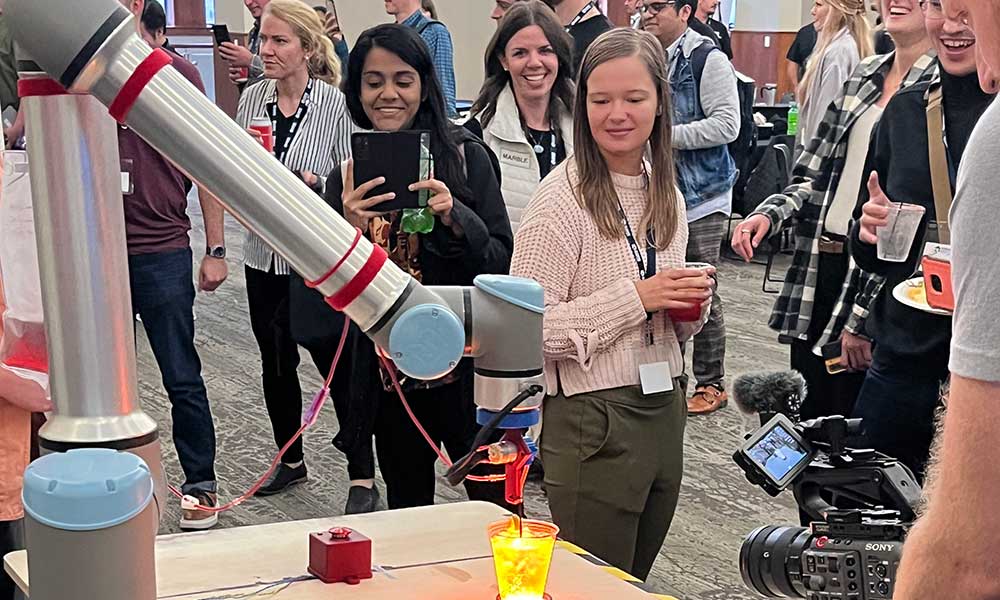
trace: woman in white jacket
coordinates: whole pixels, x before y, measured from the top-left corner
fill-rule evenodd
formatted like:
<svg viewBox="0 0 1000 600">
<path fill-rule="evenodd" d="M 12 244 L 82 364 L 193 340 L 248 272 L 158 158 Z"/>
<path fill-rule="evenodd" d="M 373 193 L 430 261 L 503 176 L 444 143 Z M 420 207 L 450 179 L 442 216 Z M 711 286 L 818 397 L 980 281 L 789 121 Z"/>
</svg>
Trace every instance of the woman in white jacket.
<svg viewBox="0 0 1000 600">
<path fill-rule="evenodd" d="M 517 3 L 502 19 L 486 53 L 486 80 L 471 112 L 472 118 L 465 126 L 482 138 L 498 157 L 502 176 L 502 191 L 513 230 L 517 230 L 523 212 L 541 180 L 573 151 L 573 119 L 574 85 L 572 79 L 572 41 L 550 8 L 539 0 Z"/>
</svg>

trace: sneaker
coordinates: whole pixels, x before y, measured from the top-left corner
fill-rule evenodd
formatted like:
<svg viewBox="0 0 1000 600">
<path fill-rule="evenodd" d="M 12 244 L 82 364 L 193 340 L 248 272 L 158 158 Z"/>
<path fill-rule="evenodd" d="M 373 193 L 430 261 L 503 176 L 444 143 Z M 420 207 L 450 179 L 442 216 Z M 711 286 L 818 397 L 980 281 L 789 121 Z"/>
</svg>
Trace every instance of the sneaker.
<svg viewBox="0 0 1000 600">
<path fill-rule="evenodd" d="M 348 499 L 345 508 L 345 515 L 370 513 L 379 510 L 380 493 L 376 484 L 372 488 L 356 485 L 350 487 Z"/>
<path fill-rule="evenodd" d="M 715 412 L 725 407 L 728 402 L 728 395 L 726 391 L 715 385 L 698 386 L 695 392 L 687 402 L 689 415 L 707 415 Z"/>
<path fill-rule="evenodd" d="M 291 467 L 281 462 L 278 467 L 267 482 L 255 493 L 255 496 L 261 497 L 274 495 L 284 491 L 294 485 L 307 481 L 308 477 L 307 471 L 304 461 L 296 467 Z"/>
<path fill-rule="evenodd" d="M 217 494 L 210 492 L 199 491 L 183 497 L 182 502 L 182 517 L 180 521 L 180 529 L 187 531 L 205 530 L 214 527 L 218 521 L 218 512 L 197 509 L 198 505 L 215 508 L 217 504 Z"/>
</svg>

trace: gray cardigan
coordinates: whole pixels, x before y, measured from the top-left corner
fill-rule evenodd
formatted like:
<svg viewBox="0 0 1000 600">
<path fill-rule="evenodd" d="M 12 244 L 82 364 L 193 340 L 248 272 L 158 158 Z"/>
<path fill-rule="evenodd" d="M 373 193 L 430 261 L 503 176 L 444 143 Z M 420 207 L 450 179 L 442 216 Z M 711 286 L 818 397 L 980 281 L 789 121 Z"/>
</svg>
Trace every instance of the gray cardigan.
<svg viewBox="0 0 1000 600">
<path fill-rule="evenodd" d="M 699 95 L 700 103 L 706 118 L 687 124 L 674 124 L 673 129 L 673 147 L 679 150 L 691 150 L 711 148 L 728 144 L 737 139 L 741 124 L 736 74 L 732 65 L 723 52 L 711 52 L 706 61 L 700 84 Z M 708 39 L 689 28 L 683 39 L 682 53 L 689 60 L 694 50 Z M 667 51 L 667 57 L 671 62 L 669 69 L 671 77 L 675 68 L 676 40 Z"/>
<path fill-rule="evenodd" d="M 846 29 L 841 29 L 821 57 L 814 54 L 810 60 L 821 60 L 816 77 L 811 81 L 805 104 L 802 107 L 799 122 L 799 128 L 796 140 L 798 146 L 808 146 L 809 142 L 817 135 L 820 124 L 823 120 L 829 105 L 841 95 L 843 87 L 861 60 L 856 42 Z"/>
</svg>

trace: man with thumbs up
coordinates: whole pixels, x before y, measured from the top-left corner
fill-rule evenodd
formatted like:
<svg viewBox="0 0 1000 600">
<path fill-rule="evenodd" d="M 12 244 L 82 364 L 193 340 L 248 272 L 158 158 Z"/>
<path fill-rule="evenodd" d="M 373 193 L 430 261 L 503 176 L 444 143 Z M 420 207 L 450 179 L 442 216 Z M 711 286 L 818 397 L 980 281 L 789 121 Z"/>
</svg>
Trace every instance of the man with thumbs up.
<svg viewBox="0 0 1000 600">
<path fill-rule="evenodd" d="M 947 241 L 947 217 L 959 165 L 974 126 L 994 98 L 980 89 L 976 65 L 976 35 L 962 19 L 944 13 L 939 0 L 921 1 L 928 33 L 939 57 L 940 77 L 901 91 L 889 102 L 871 142 L 865 172 L 870 174 L 858 200 L 851 242 L 852 257 L 863 270 L 882 275 L 886 279 L 865 326 L 875 343 L 872 363 L 858 397 L 854 416 L 864 418 L 863 444 L 903 461 L 922 482 L 934 430 L 935 411 L 941 404 L 941 389 L 947 377 L 952 317 L 932 314 L 906 306 L 893 297 L 893 289 L 916 272 L 925 241 Z M 880 261 L 876 245 L 880 228 L 888 225 L 889 205 L 897 203 L 917 204 L 926 211 L 904 262 Z"/>
</svg>

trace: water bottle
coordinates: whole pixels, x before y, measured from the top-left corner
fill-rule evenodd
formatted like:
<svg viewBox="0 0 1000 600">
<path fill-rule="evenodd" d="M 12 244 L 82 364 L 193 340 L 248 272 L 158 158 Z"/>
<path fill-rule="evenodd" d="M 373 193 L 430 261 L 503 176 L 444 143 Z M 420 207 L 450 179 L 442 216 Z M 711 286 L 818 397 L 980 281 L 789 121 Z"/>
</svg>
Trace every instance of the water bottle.
<svg viewBox="0 0 1000 600">
<path fill-rule="evenodd" d="M 787 135 L 792 136 L 797 135 L 798 126 L 799 108 L 797 102 L 793 101 L 790 104 L 787 119 Z"/>
<path fill-rule="evenodd" d="M 435 219 L 431 210 L 426 207 L 415 209 L 404 209 L 401 221 L 401 227 L 403 231 L 409 234 L 425 234 L 429 233 L 434 229 L 435 223 Z"/>
</svg>

